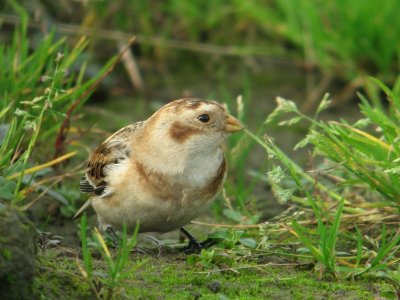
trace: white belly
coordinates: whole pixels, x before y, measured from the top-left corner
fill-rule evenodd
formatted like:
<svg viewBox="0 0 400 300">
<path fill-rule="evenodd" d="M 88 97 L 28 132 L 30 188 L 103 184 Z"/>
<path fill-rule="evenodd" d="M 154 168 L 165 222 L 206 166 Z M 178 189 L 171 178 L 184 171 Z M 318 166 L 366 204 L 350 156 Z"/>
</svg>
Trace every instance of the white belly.
<svg viewBox="0 0 400 300">
<path fill-rule="evenodd" d="M 190 201 L 191 205 L 183 205 L 181 201 L 169 201 L 167 202 L 163 199 L 153 199 L 144 203 L 135 199 L 129 199 L 132 201 L 124 201 L 123 207 L 115 206 L 111 205 L 112 197 L 108 199 L 96 197 L 92 199 L 92 205 L 98 216 L 100 228 L 106 227 L 110 225 L 117 230 L 122 230 L 122 224 L 125 223 L 130 231 L 134 229 L 137 221 L 140 222 L 139 232 L 166 232 L 180 228 L 199 216 L 208 208 L 213 199 L 206 201 Z"/>
<path fill-rule="evenodd" d="M 108 224 L 118 230 L 122 229 L 122 224 L 126 224 L 131 231 L 139 220 L 140 224 L 139 232 L 167 232 L 181 227 L 197 217 L 207 209 L 209 203 L 215 198 L 222 186 L 226 173 L 226 162 L 221 152 L 217 159 L 200 172 L 192 172 L 197 168 L 189 168 L 190 172 L 172 176 L 162 177 L 158 175 L 144 174 L 133 161 L 131 165 L 121 165 L 109 172 L 110 184 L 113 189 L 109 196 L 103 198 L 99 197 L 93 197 L 91 203 L 98 216 L 99 224 L 103 230 Z"/>
</svg>

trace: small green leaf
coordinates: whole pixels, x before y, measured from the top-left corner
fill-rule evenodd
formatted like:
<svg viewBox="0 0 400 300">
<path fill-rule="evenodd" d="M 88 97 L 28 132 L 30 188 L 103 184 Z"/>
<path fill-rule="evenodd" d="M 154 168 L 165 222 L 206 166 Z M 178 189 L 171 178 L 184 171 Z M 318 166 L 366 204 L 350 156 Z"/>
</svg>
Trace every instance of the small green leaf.
<svg viewBox="0 0 400 300">
<path fill-rule="evenodd" d="M 285 99 L 281 97 L 277 97 L 276 100 L 278 107 L 279 110 L 283 112 L 297 112 L 298 110 L 296 105 L 293 101 Z"/>
<path fill-rule="evenodd" d="M 249 248 L 252 248 L 253 249 L 257 247 L 257 244 L 255 240 L 251 238 L 242 238 L 239 240 L 241 244 Z"/>
<path fill-rule="evenodd" d="M 238 211 L 237 211 L 230 209 L 224 209 L 223 212 L 224 216 L 225 216 L 230 219 L 234 221 L 239 222 L 242 220 L 242 214 Z"/>
<path fill-rule="evenodd" d="M 296 249 L 296 252 L 310 254 L 311 252 L 308 248 L 304 247 L 300 247 Z"/>
<path fill-rule="evenodd" d="M 371 120 L 368 118 L 361 118 L 363 119 L 359 119 L 356 123 L 354 123 L 353 127 L 360 129 L 364 128 L 371 124 Z"/>
<path fill-rule="evenodd" d="M 279 97 L 276 98 L 277 106 L 273 112 L 268 116 L 264 123 L 265 124 L 271 123 L 272 122 L 281 116 L 282 114 L 290 112 L 298 112 L 298 110 L 296 104 L 292 101 Z"/>
<path fill-rule="evenodd" d="M 209 269 L 213 269 L 215 265 L 213 263 L 206 261 L 201 261 L 200 263 L 204 268 Z"/>
<path fill-rule="evenodd" d="M 330 94 L 326 93 L 320 103 L 317 110 L 316 115 L 317 115 L 322 111 L 329 107 L 330 103 L 331 105 L 331 100 L 329 99 L 329 95 Z"/>
<path fill-rule="evenodd" d="M 196 254 L 192 254 L 188 256 L 186 260 L 188 264 L 188 265 L 193 266 L 194 266 L 200 261 L 200 257 Z"/>
<path fill-rule="evenodd" d="M 0 178 L 0 199 L 8 200 L 12 200 L 14 197 L 14 191 L 16 187 L 16 183 L 13 181 L 5 179 L 7 178 L 1 177 Z"/>
<path fill-rule="evenodd" d="M 295 151 L 299 149 L 303 148 L 310 144 L 311 144 L 313 136 L 311 132 L 310 134 L 307 134 L 306 137 L 297 143 L 294 148 Z"/>
<path fill-rule="evenodd" d="M 208 238 L 219 239 L 226 239 L 228 235 L 227 234 L 227 230 L 221 230 L 219 231 L 218 231 L 208 235 Z"/>
<path fill-rule="evenodd" d="M 267 173 L 269 180 L 273 181 L 273 183 L 278 184 L 279 184 L 283 181 L 282 180 L 287 178 L 287 176 L 284 171 L 280 166 L 273 166 L 273 169 L 269 172 Z"/>
<path fill-rule="evenodd" d="M 288 120 L 279 122 L 278 125 L 281 126 L 291 126 L 296 124 L 302 120 L 304 118 L 301 116 L 297 116 L 293 118 Z"/>
</svg>

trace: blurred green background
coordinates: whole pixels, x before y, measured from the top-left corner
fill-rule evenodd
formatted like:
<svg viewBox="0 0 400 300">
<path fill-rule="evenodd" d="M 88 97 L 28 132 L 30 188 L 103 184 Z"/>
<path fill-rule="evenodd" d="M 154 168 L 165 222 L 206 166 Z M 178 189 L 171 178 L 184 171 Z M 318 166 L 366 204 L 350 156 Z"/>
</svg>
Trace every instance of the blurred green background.
<svg viewBox="0 0 400 300">
<path fill-rule="evenodd" d="M 100 98 L 128 97 L 133 101 L 165 101 L 185 96 L 215 98 L 223 102 L 243 94 L 245 101 L 251 101 L 256 106 L 272 108 L 273 99 L 277 95 L 294 98 L 310 111 L 325 91 L 331 91 L 339 104 L 354 98 L 355 90 L 364 87 L 365 76 L 375 76 L 388 83 L 393 82 L 397 74 L 399 63 L 400 22 L 398 22 L 399 1 L 344 1 L 296 0 L 276 1 L 272 0 L 226 1 L 217 0 L 193 1 L 75 1 L 68 0 L 51 1 L 18 1 L 30 15 L 29 28 L 32 46 L 45 35 L 54 30 L 57 36 L 67 35 L 72 45 L 81 35 L 87 35 L 90 42 L 81 60 L 89 60 L 86 76 L 91 76 L 132 36 L 138 37 L 131 50 L 132 57 L 118 66 L 119 70 L 109 77 L 102 89 L 107 93 Z M 18 22 L 19 17 L 8 0 L 2 4 L 2 39 L 7 42 L 7 34 Z"/>
</svg>

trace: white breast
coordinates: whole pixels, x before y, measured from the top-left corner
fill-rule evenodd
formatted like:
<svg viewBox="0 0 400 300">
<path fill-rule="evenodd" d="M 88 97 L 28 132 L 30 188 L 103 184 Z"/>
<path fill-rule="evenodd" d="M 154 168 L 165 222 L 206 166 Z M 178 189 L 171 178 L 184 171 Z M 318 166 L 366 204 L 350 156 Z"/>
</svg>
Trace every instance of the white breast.
<svg viewBox="0 0 400 300">
<path fill-rule="evenodd" d="M 214 178 L 221 164 L 224 159 L 222 151 L 218 149 L 215 154 L 207 157 L 198 156 L 186 160 L 182 157 L 181 161 L 175 164 L 171 163 L 164 164 L 164 171 L 178 170 L 183 172 L 169 173 L 168 177 L 171 184 L 180 188 L 179 195 L 179 199 L 171 199 L 167 201 L 156 196 L 148 191 L 145 187 L 141 178 L 136 172 L 132 172 L 132 168 L 127 163 L 117 165 L 109 171 L 108 177 L 113 188 L 113 195 L 108 198 L 93 198 L 92 204 L 99 217 L 99 222 L 110 225 L 119 230 L 125 221 L 129 228 L 133 229 L 139 218 L 141 223 L 140 232 L 147 232 L 151 231 L 162 232 L 167 232 L 181 227 L 200 215 L 204 211 L 215 196 L 204 200 L 197 199 L 196 191 L 202 188 Z"/>
</svg>

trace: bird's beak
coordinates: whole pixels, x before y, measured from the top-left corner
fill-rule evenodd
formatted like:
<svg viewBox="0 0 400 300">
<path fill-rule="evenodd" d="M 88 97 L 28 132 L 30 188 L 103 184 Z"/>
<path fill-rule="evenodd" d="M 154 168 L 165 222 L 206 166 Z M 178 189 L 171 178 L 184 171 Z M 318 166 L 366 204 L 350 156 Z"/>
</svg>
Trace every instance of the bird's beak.
<svg viewBox="0 0 400 300">
<path fill-rule="evenodd" d="M 244 127 L 240 121 L 234 117 L 230 115 L 228 115 L 228 117 L 226 121 L 225 127 L 225 131 L 230 132 L 228 133 L 233 133 L 241 130 L 245 128 Z"/>
</svg>

